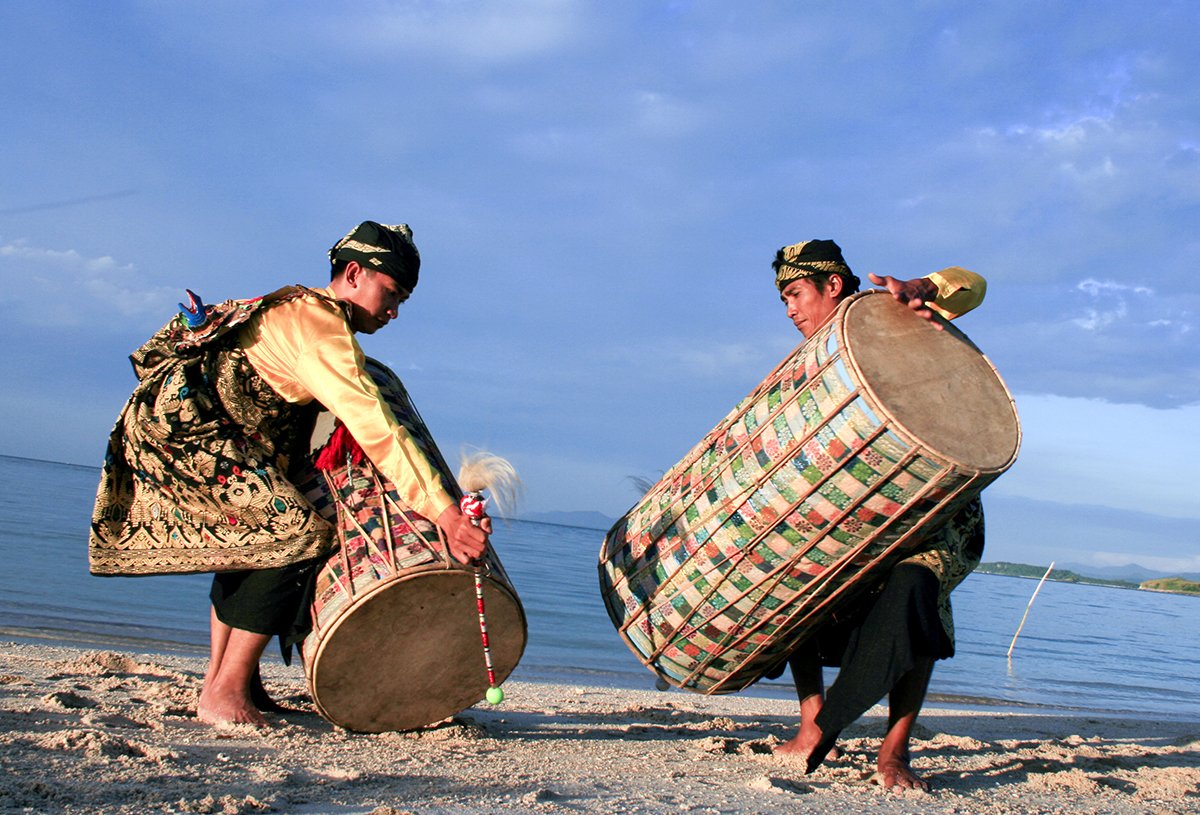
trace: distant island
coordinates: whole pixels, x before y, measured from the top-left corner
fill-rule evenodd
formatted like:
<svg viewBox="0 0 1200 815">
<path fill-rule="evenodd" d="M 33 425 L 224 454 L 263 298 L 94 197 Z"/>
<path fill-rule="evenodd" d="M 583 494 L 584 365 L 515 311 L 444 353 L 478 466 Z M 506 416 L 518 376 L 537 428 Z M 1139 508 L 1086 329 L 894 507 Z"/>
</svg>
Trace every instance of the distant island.
<svg viewBox="0 0 1200 815">
<path fill-rule="evenodd" d="M 1052 569 L 1047 579 L 1060 582 L 1087 584 L 1138 590 L 1154 591 L 1183 594 L 1200 595 L 1200 582 L 1191 581 L 1180 577 L 1156 578 L 1140 582 L 1085 576 L 1073 571 L 1064 569 Z M 1046 574 L 1046 567 L 1008 562 L 984 562 L 975 570 L 981 573 L 1039 579 Z"/>
<path fill-rule="evenodd" d="M 1183 594 L 1200 595 L 1200 583 L 1176 577 L 1147 580 L 1140 584 L 1139 588 L 1146 590 Z"/>
</svg>

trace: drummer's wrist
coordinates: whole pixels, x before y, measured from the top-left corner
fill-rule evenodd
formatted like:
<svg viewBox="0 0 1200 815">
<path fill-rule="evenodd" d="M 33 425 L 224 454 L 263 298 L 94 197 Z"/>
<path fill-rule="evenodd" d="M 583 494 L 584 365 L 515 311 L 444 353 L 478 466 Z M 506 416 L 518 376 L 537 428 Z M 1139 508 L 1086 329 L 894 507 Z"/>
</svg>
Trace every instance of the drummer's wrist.
<svg viewBox="0 0 1200 815">
<path fill-rule="evenodd" d="M 460 512 L 457 502 L 446 493 L 442 492 L 435 495 L 427 497 L 425 511 L 417 510 L 420 514 L 440 525 L 444 515 L 446 521 L 451 517 L 446 514 L 448 510 L 454 510 Z"/>
<path fill-rule="evenodd" d="M 444 508 L 437 516 L 436 521 L 437 525 L 445 529 L 450 529 L 459 523 L 463 514 L 457 505 L 452 504 Z"/>
<path fill-rule="evenodd" d="M 919 296 L 922 301 L 928 303 L 933 303 L 940 294 L 940 289 L 938 283 L 930 276 L 920 278 L 921 288 Z"/>
</svg>

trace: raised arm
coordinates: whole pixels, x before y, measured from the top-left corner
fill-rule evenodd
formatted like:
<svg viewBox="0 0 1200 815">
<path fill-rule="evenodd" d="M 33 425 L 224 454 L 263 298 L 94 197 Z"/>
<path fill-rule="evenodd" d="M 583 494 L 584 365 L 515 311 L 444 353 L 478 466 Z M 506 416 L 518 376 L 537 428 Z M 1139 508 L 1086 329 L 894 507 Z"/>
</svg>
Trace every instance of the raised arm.
<svg viewBox="0 0 1200 815">
<path fill-rule="evenodd" d="M 880 276 L 873 273 L 868 274 L 870 281 L 876 285 L 884 287 L 898 301 L 906 305 L 922 318 L 932 320 L 935 313 L 947 319 L 953 319 L 972 310 L 981 304 L 986 294 L 987 282 L 982 276 L 960 267 L 949 267 L 924 277 L 908 280 L 902 280 L 889 276 Z M 937 329 L 943 328 L 939 322 L 932 321 Z"/>
</svg>

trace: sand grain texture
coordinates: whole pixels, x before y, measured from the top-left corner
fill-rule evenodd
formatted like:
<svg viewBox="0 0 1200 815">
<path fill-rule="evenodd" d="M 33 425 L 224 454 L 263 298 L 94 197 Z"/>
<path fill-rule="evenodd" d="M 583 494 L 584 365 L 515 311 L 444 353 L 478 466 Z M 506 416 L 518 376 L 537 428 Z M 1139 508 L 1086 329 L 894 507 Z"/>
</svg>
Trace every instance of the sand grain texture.
<svg viewBox="0 0 1200 815">
<path fill-rule="evenodd" d="M 690 694 L 509 682 L 503 707 L 475 707 L 444 723 L 413 733 L 355 734 L 331 725 L 312 712 L 299 668 L 267 667 L 267 684 L 274 697 L 298 711 L 270 718 L 275 726 L 262 732 L 244 725 L 218 731 L 197 722 L 193 714 L 205 664 L 200 659 L 6 643 L 0 665 L 0 813 L 369 813 L 381 815 L 412 813 L 846 813 L 1087 813 L 1177 815 L 1200 812 L 1200 723 L 926 710 L 914 741 L 914 766 L 935 784 L 932 793 L 887 793 L 868 782 L 884 721 L 879 707 L 848 731 L 841 743 L 844 755 L 811 775 L 771 754 L 771 746 L 791 736 L 796 723 L 794 702 L 745 696 L 705 697 Z"/>
</svg>

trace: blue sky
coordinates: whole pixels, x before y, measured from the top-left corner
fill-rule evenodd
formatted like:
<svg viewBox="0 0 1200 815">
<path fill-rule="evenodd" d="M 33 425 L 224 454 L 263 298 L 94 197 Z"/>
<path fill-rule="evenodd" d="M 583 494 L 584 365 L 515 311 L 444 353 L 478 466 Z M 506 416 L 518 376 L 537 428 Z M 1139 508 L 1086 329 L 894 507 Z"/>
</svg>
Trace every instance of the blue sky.
<svg viewBox="0 0 1200 815">
<path fill-rule="evenodd" d="M 1109 564 L 1132 560 L 1163 570 L 1200 571 L 1200 509 L 1193 469 L 1200 460 L 1200 366 L 1197 357 L 1200 186 L 1199 7 L 1193 2 L 825 3 L 611 2 L 101 3 L 9 0 L 0 7 L 0 162 L 0 342 L 0 453 L 98 464 L 109 427 L 134 382 L 125 356 L 172 314 L 185 286 L 213 301 L 328 279 L 324 251 L 360 219 L 411 223 L 424 260 L 422 283 L 396 324 L 362 344 L 401 374 L 445 451 L 474 443 L 512 459 L 526 480 L 526 511 L 595 510 L 617 517 L 638 497 L 629 477 L 655 478 L 705 434 L 798 340 L 776 299 L 769 264 L 778 246 L 809 238 L 837 239 L 854 269 L 909 277 L 960 264 L 989 279 L 988 302 L 960 323 L 996 364 L 1016 396 L 1026 435 L 1020 461 L 990 489 L 988 559 Z"/>
</svg>

